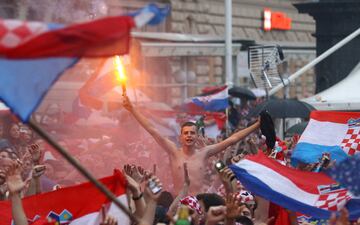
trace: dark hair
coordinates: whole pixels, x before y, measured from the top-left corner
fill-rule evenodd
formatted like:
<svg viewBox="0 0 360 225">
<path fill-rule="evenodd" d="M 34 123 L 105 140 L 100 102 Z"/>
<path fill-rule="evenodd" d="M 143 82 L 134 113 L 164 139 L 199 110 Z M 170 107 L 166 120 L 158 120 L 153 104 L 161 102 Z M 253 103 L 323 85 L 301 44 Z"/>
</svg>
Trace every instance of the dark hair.
<svg viewBox="0 0 360 225">
<path fill-rule="evenodd" d="M 183 123 L 181 126 L 181 134 L 182 132 L 182 131 L 184 127 L 195 126 L 197 128 L 197 127 L 196 123 L 190 121 Z M 195 130 L 197 131 L 197 129 Z"/>
<path fill-rule="evenodd" d="M 165 191 L 161 193 L 157 202 L 157 204 L 162 206 L 167 209 L 169 208 L 172 203 L 174 199 L 174 198 L 170 192 L 166 191 Z"/>
<path fill-rule="evenodd" d="M 11 146 L 8 140 L 6 139 L 0 139 L 0 149 L 10 148 Z"/>
<path fill-rule="evenodd" d="M 257 207 L 257 204 L 255 200 L 255 204 L 252 205 L 244 203 L 241 203 L 240 206 L 244 205 L 250 212 L 251 216 L 252 219 L 254 216 L 255 211 Z"/>
<path fill-rule="evenodd" d="M 196 195 L 196 199 L 197 197 L 198 201 L 200 201 L 202 200 L 204 204 L 206 213 L 208 211 L 210 207 L 214 206 L 218 206 L 225 205 L 225 202 L 223 198 L 217 194 L 213 193 L 203 193 L 201 194 Z"/>
<path fill-rule="evenodd" d="M 156 207 L 155 215 L 153 223 L 155 225 L 159 223 L 164 223 L 168 224 L 170 222 L 166 214 L 167 214 L 167 210 L 162 206 L 158 205 Z"/>
<path fill-rule="evenodd" d="M 9 155 L 10 159 L 14 160 L 19 158 L 16 152 L 10 147 L 6 147 L 8 148 L 4 148 L 0 149 L 0 153 L 3 152 L 5 152 Z"/>
<path fill-rule="evenodd" d="M 253 221 L 247 217 L 245 216 L 239 216 L 236 220 L 237 223 L 241 223 L 243 225 L 254 225 Z"/>
</svg>

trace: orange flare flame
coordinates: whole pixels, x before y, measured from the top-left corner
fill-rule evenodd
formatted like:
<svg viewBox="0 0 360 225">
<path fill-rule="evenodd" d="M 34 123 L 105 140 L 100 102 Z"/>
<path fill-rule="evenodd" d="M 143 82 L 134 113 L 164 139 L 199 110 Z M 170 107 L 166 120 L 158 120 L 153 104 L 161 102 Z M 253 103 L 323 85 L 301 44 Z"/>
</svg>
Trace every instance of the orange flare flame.
<svg viewBox="0 0 360 225">
<path fill-rule="evenodd" d="M 123 85 L 125 85 L 127 79 L 125 71 L 125 68 L 123 62 L 120 57 L 121 56 L 115 56 L 114 58 L 115 74 L 117 78 L 118 81 Z"/>
</svg>

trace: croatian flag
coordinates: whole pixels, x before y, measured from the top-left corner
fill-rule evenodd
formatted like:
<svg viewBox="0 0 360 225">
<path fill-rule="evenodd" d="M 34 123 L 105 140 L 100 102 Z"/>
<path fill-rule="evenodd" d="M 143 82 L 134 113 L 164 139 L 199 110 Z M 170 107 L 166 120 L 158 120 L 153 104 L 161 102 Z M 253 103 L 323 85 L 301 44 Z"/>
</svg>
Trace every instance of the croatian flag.
<svg viewBox="0 0 360 225">
<path fill-rule="evenodd" d="M 319 219 L 328 219 L 333 211 L 337 211 L 346 205 L 349 211 L 351 219 L 360 218 L 360 203 L 358 199 L 352 199 L 350 193 L 325 174 L 321 173 L 307 172 L 284 166 L 274 160 L 269 158 L 260 151 L 257 155 L 249 156 L 235 164 L 229 166 L 234 172 L 236 176 L 245 187 L 249 191 L 285 208 L 295 212 L 299 212 L 313 217 Z"/>
<path fill-rule="evenodd" d="M 356 112 L 339 112 L 317 111 L 313 111 L 310 116 L 310 120 L 297 145 L 296 146 L 292 155 L 292 163 L 295 167 L 299 162 L 308 163 L 314 163 L 318 162 L 324 152 L 328 152 L 331 156 L 331 160 L 335 160 L 339 162 L 344 160 L 360 151 L 360 113 Z"/>
<path fill-rule="evenodd" d="M 116 218 L 119 224 L 129 224 L 129 218 L 114 204 L 109 202 L 107 198 L 90 183 L 85 183 L 79 185 L 58 190 L 38 195 L 31 196 L 23 199 L 22 201 L 25 212 L 30 224 L 59 224 L 82 225 L 93 225 L 98 224 L 102 220 L 100 210 L 105 203 L 107 213 Z M 126 181 L 122 174 L 117 170 L 115 170 L 114 175 L 100 180 L 103 184 L 117 196 L 120 202 L 127 206 L 126 191 Z M 5 225 L 12 225 L 12 220 L 11 205 L 9 201 L 2 201 L 0 204 L 0 224 Z M 46 223 L 48 219 L 55 223 Z"/>
<path fill-rule="evenodd" d="M 123 16 L 109 17 L 85 23 L 76 24 L 65 27 L 64 25 L 14 20 L 0 20 L 0 66 L 1 70 L 0 83 L 0 99 L 16 114 L 24 121 L 28 121 L 31 114 L 37 107 L 50 87 L 64 71 L 74 65 L 79 59 L 79 57 L 107 57 L 117 55 L 123 55 L 129 53 L 131 35 L 130 34 L 132 28 L 150 24 L 154 25 L 163 21 L 169 13 L 170 7 L 160 8 L 153 4 L 151 4 L 146 7 L 133 14 L 132 16 Z"/>
<path fill-rule="evenodd" d="M 221 91 L 214 94 L 209 95 L 205 96 L 201 96 L 193 97 L 191 100 L 191 102 L 205 111 L 219 111 L 224 110 L 229 106 L 228 101 L 228 88 L 226 88 Z"/>
</svg>

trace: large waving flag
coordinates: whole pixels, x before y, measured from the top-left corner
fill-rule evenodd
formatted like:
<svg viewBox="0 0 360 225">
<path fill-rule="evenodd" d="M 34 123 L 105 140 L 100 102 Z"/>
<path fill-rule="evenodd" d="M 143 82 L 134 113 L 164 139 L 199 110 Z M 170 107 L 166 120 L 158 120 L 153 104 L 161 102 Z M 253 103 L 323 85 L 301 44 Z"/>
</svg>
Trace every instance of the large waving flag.
<svg viewBox="0 0 360 225">
<path fill-rule="evenodd" d="M 249 156 L 235 164 L 230 166 L 239 180 L 249 191 L 285 208 L 295 212 L 299 212 L 313 217 L 319 219 L 328 219 L 333 211 L 337 211 L 346 205 L 349 211 L 351 219 L 356 219 L 360 217 L 360 203 L 358 199 L 352 199 L 350 193 L 345 189 L 339 186 L 333 179 L 322 173 L 317 173 L 301 171 L 288 167 L 282 165 L 276 161 L 267 157 L 260 151 L 256 156 Z"/>
<path fill-rule="evenodd" d="M 130 37 L 130 32 L 133 27 L 138 27 L 149 23 L 154 24 L 160 23 L 169 13 L 169 7 L 159 8 L 151 4 L 137 12 L 132 16 L 124 16 L 110 17 L 89 22 L 67 26 L 14 20 L 0 20 L 0 64 L 1 71 L 0 82 L 0 99 L 15 113 L 24 121 L 28 120 L 32 112 L 35 110 L 48 89 L 58 78 L 67 69 L 76 63 L 80 57 L 94 57 L 120 55 L 129 53 Z"/>
<path fill-rule="evenodd" d="M 310 120 L 306 128 L 298 142 L 292 155 L 292 163 L 295 167 L 298 162 L 309 163 L 313 163 L 318 162 L 324 152 L 330 153 L 332 161 L 336 159 L 337 162 L 344 160 L 360 151 L 360 113 L 356 112 L 340 112 L 318 111 L 313 111 L 310 116 Z"/>
<path fill-rule="evenodd" d="M 188 102 L 190 102 L 201 108 L 202 110 L 207 111 L 217 111 L 224 110 L 229 106 L 228 101 L 228 88 L 226 88 L 221 91 L 214 94 L 209 95 L 205 96 L 200 96 L 194 97 Z"/>
<path fill-rule="evenodd" d="M 32 22 L 13 20 L 0 20 L 0 26 L 3 31 L 0 36 L 0 53 L 3 57 L 16 59 L 54 57 L 73 57 L 78 56 L 97 57 L 111 55 L 115 53 L 123 54 L 128 52 L 129 48 L 130 31 L 135 25 L 133 18 L 128 16 L 119 16 L 106 18 L 84 23 L 72 25 L 65 27 L 62 25 L 46 24 L 38 22 Z M 118 44 L 113 45 L 116 41 Z"/>
<path fill-rule="evenodd" d="M 129 224 L 129 220 L 127 216 L 112 203 L 109 203 L 108 199 L 90 183 L 85 183 L 79 185 L 50 192 L 25 198 L 22 200 L 24 209 L 27 217 L 31 224 L 33 222 L 40 225 L 39 221 L 45 221 L 49 218 L 53 220 L 57 224 L 86 225 L 99 224 L 101 217 L 100 209 L 105 203 L 109 215 L 113 216 L 118 220 L 119 224 Z M 126 191 L 126 181 L 120 171 L 115 170 L 114 175 L 100 180 L 103 184 L 117 196 L 120 202 L 127 206 Z M 12 225 L 12 220 L 11 205 L 9 201 L 2 201 L 0 204 L 0 224 L 5 225 Z"/>
<path fill-rule="evenodd" d="M 154 4 L 150 4 L 145 7 L 133 13 L 129 16 L 122 16 L 108 17 L 90 22 L 71 25 L 66 27 L 60 24 L 49 24 L 38 22 L 33 22 L 14 20 L 0 20 L 0 55 L 4 57 L 17 59 L 22 58 L 57 57 L 84 57 L 97 57 L 113 55 L 121 55 L 129 52 L 130 31 L 134 26 L 139 27 L 147 24 L 156 25 L 162 22 L 169 13 L 170 7 L 159 8 Z"/>
</svg>

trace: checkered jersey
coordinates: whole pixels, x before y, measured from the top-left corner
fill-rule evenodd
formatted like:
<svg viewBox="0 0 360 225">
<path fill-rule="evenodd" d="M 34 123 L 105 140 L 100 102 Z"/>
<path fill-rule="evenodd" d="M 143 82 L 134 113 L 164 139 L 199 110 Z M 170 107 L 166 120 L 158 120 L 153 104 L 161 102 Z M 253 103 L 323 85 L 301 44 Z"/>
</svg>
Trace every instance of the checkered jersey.
<svg viewBox="0 0 360 225">
<path fill-rule="evenodd" d="M 29 40 L 31 38 L 35 36 L 48 30 L 47 24 L 39 22 L 30 22 L 18 20 L 5 19 L 0 19 L 0 49 L 13 48 L 18 46 Z"/>
<path fill-rule="evenodd" d="M 342 149 L 349 155 L 353 155 L 358 152 L 360 152 L 360 127 L 355 127 L 353 128 L 349 128 L 341 144 Z"/>
</svg>

